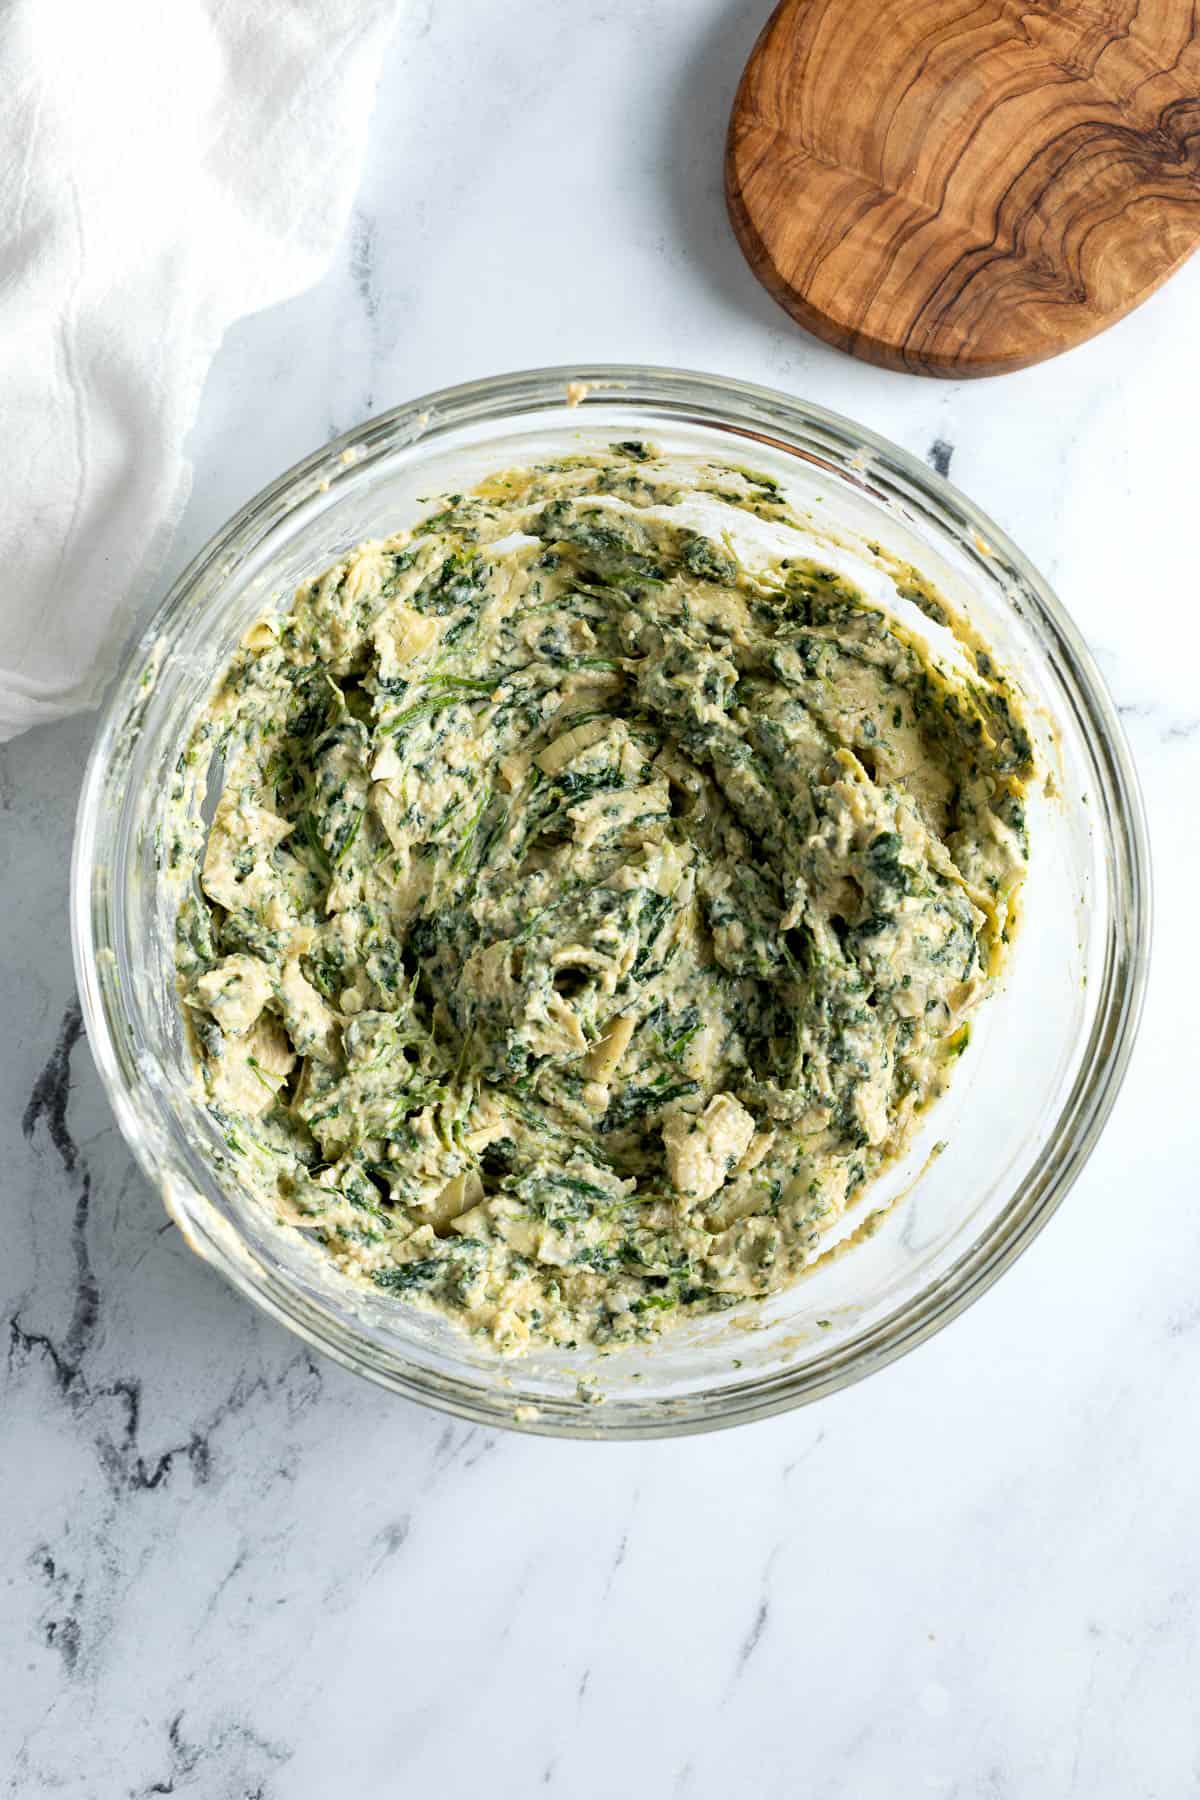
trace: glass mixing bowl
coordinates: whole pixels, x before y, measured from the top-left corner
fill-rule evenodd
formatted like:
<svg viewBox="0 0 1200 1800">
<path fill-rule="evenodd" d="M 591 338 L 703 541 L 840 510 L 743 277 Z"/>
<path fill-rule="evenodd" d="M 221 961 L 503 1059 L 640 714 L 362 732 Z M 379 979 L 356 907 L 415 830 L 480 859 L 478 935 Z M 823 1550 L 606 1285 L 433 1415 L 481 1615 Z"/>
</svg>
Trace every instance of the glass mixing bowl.
<svg viewBox="0 0 1200 1800">
<path fill-rule="evenodd" d="M 505 375 L 429 395 L 366 423 L 313 454 L 249 503 L 193 561 L 128 654 L 107 700 L 82 791 L 73 866 L 72 935 L 88 1038 L 122 1131 L 191 1246 L 259 1306 L 312 1345 L 390 1389 L 473 1420 L 565 1436 L 630 1438 L 703 1430 L 753 1419 L 829 1394 L 915 1347 L 972 1302 L 1019 1255 L 1063 1198 L 1096 1142 L 1126 1069 L 1142 1001 L 1149 937 L 1149 861 L 1137 783 L 1113 707 L 1077 630 L 1021 552 L 956 490 L 909 455 L 847 420 L 778 392 L 696 373 L 609 366 Z M 611 1352 L 549 1350 L 509 1360 L 448 1324 L 341 1276 L 298 1232 L 279 1226 L 213 1167 L 220 1132 L 194 1096 L 173 983 L 173 899 L 159 880 L 156 852 L 174 766 L 192 720 L 249 624 L 267 609 L 286 609 L 295 586 L 359 542 L 413 521 L 420 497 L 463 488 L 491 469 L 635 436 L 671 452 L 752 464 L 780 479 L 796 507 L 847 543 L 868 542 L 917 565 L 970 620 L 1025 686 L 1049 780 L 1030 805 L 1032 856 L 1021 929 L 1003 986 L 978 1013 L 970 1049 L 908 1156 L 868 1193 L 873 1226 L 849 1252 L 823 1261 L 787 1292 L 679 1327 L 655 1343 Z"/>
</svg>

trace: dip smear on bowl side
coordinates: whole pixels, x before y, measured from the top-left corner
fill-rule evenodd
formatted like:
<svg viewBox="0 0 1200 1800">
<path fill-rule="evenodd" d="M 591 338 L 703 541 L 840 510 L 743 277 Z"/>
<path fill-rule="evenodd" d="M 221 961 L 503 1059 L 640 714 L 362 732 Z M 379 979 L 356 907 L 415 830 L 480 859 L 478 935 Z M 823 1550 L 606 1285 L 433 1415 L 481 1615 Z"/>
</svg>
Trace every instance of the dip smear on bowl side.
<svg viewBox="0 0 1200 1800">
<path fill-rule="evenodd" d="M 860 566 L 805 533 L 770 478 L 721 463 L 667 458 L 632 440 L 607 451 L 496 473 L 396 537 L 366 544 L 299 589 L 290 614 L 254 625 L 197 723 L 182 762 L 168 866 L 187 885 L 177 924 L 179 981 L 204 1101 L 220 1122 L 237 1175 L 285 1224 L 318 1239 L 348 1276 L 453 1317 L 507 1351 L 535 1342 L 618 1344 L 787 1285 L 822 1253 L 833 1227 L 905 1145 L 969 1042 L 970 1016 L 1001 968 L 1028 853 L 1023 810 L 1034 754 L 1011 681 L 910 570 Z M 215 767 L 221 794 L 206 832 L 199 801 Z"/>
</svg>

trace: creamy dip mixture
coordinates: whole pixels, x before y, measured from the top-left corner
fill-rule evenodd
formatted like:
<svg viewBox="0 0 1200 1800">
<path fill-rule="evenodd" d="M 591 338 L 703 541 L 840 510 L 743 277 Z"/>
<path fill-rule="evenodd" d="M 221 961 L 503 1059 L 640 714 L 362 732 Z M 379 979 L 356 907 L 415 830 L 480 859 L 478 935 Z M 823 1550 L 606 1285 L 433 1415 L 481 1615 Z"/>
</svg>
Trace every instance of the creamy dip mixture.
<svg viewBox="0 0 1200 1800">
<path fill-rule="evenodd" d="M 288 1225 L 316 1238 L 341 1269 L 408 1302 L 436 1308 L 511 1351 L 534 1341 L 614 1343 L 653 1335 L 667 1323 L 779 1289 L 815 1260 L 846 1207 L 904 1147 L 921 1112 L 943 1090 L 1004 954 L 1027 854 L 1023 801 L 1034 757 L 1013 689 L 983 648 L 960 630 L 957 659 L 938 660 L 920 630 L 813 556 L 778 553 L 804 540 L 774 481 L 744 469 L 667 459 L 633 441 L 599 454 L 498 473 L 395 538 L 363 545 L 298 591 L 292 610 L 249 631 L 180 762 L 181 829 L 164 854 L 187 888 L 178 918 L 178 980 L 206 1102 L 222 1126 L 238 1176 Z M 914 621 L 954 624 L 912 571 L 892 571 Z M 198 805 L 215 758 L 224 784 L 207 832 Z M 747 558 L 729 521 L 758 534 L 759 554 Z"/>
</svg>

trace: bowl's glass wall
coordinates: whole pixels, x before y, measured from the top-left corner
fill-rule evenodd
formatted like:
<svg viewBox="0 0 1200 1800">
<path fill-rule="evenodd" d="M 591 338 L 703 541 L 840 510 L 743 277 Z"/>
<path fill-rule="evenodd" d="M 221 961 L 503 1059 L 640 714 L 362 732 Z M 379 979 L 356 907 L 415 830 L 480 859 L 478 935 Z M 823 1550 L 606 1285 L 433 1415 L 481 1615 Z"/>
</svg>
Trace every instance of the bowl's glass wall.
<svg viewBox="0 0 1200 1800">
<path fill-rule="evenodd" d="M 698 376 L 623 370 L 580 372 L 589 387 L 582 404 L 568 404 L 565 370 L 498 379 L 418 402 L 339 440 L 257 498 L 184 575 L 128 661 L 106 709 L 81 803 L 74 886 L 76 953 L 90 1037 L 123 1129 L 190 1241 L 258 1302 L 315 1343 L 383 1383 L 473 1417 L 589 1436 L 695 1429 L 752 1416 L 826 1391 L 900 1353 L 966 1304 L 1017 1253 L 1069 1185 L 1110 1107 L 1135 1029 L 1149 926 L 1140 805 L 1115 717 L 1080 641 L 1045 587 L 1002 535 L 948 486 L 905 455 L 843 421 L 776 394 Z M 918 565 L 965 614 L 1026 687 L 1051 785 L 1031 806 L 1033 853 L 1022 929 L 1004 986 L 982 1010 L 955 1082 L 904 1162 L 868 1195 L 867 1209 L 904 1197 L 849 1254 L 830 1257 L 787 1293 L 687 1327 L 653 1345 L 610 1354 L 550 1352 L 509 1362 L 437 1320 L 345 1283 L 298 1234 L 281 1229 L 213 1173 L 214 1125 L 194 1100 L 172 983 L 173 899 L 158 878 L 157 849 L 174 765 L 195 714 L 247 626 L 265 610 L 288 607 L 293 587 L 365 537 L 382 535 L 416 516 L 421 497 L 464 487 L 490 469 L 633 436 L 648 437 L 670 452 L 749 463 L 776 476 L 816 529 L 875 544 Z"/>
</svg>

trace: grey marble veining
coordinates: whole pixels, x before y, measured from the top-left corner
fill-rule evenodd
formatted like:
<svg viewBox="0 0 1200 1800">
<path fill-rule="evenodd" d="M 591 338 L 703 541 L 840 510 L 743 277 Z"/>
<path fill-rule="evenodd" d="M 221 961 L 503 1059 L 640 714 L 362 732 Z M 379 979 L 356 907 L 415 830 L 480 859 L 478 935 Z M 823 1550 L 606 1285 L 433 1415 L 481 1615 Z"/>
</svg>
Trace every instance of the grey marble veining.
<svg viewBox="0 0 1200 1800">
<path fill-rule="evenodd" d="M 1198 265 L 1114 331 L 1054 364 L 991 384 L 924 384 L 847 362 L 795 331 L 746 272 L 721 214 L 723 116 L 766 5 L 472 0 L 455 8 L 414 3 L 381 85 L 369 164 L 339 260 L 318 289 L 231 332 L 213 373 L 194 438 L 195 483 L 173 567 L 279 467 L 364 414 L 444 381 L 540 362 L 606 358 L 672 362 L 770 381 L 863 419 L 950 474 L 1011 531 L 1055 582 L 1096 651 L 1122 711 L 1147 793 L 1158 882 L 1157 950 L 1142 1040 L 1107 1134 L 1072 1196 L 1023 1260 L 963 1319 L 903 1363 L 819 1407 L 731 1434 L 642 1447 L 551 1444 L 472 1429 L 388 1398 L 312 1355 L 241 1301 L 188 1253 L 116 1134 L 81 1034 L 66 937 L 66 862 L 90 720 L 38 731 L 0 751 L 0 1213 L 4 1390 L 0 1416 L 0 1771 L 19 1798 L 195 1795 L 211 1800 L 325 1800 L 332 1796 L 790 1796 L 859 1800 L 909 1795 L 1168 1800 L 1200 1790 L 1196 1387 L 1200 1374 L 1198 1122 L 1189 1040 L 1200 849 L 1193 825 L 1200 753 L 1193 515 Z"/>
</svg>

